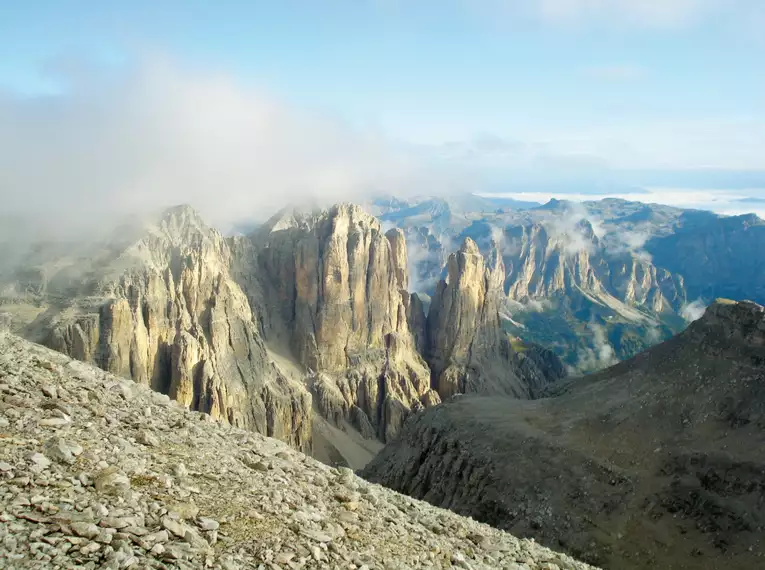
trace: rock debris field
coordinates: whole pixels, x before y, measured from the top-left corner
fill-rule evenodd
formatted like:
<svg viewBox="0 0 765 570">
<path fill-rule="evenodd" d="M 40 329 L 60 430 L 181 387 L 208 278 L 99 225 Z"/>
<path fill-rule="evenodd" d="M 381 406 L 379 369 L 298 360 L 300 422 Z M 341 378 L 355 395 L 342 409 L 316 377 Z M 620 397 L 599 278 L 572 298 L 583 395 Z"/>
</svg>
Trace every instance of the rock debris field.
<svg viewBox="0 0 765 570">
<path fill-rule="evenodd" d="M 143 569 L 147 568 L 280 569 L 310 568 L 359 570 L 435 568 L 583 570 L 591 567 L 538 545 L 362 480 L 347 468 L 334 469 L 296 451 L 283 443 L 212 420 L 210 416 L 186 410 L 162 394 L 8 334 L 0 333 L 0 568 Z"/>
</svg>

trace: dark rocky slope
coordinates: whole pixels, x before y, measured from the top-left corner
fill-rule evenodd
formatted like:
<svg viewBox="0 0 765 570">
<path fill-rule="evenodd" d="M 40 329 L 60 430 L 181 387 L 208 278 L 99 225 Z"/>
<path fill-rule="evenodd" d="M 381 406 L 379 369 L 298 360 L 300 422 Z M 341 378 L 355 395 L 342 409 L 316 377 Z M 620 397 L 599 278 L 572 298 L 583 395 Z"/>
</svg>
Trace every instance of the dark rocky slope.
<svg viewBox="0 0 765 570">
<path fill-rule="evenodd" d="M 463 396 L 414 417 L 405 425 L 399 439 L 385 448 L 364 470 L 363 476 L 397 490 L 569 552 L 585 560 L 610 569 L 753 569 L 765 566 L 765 308 L 750 302 L 717 301 L 708 308 L 703 318 L 672 339 L 600 373 L 568 382 L 557 390 L 557 397 L 533 401 Z"/>
</svg>

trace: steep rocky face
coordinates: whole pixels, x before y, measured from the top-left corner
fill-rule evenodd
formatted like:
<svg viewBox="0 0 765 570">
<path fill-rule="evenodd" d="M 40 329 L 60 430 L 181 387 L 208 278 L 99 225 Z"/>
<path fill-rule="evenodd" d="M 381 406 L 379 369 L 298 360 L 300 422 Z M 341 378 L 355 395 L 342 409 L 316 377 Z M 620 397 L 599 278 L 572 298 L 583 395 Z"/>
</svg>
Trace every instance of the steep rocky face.
<svg viewBox="0 0 765 570">
<path fill-rule="evenodd" d="M 467 238 L 458 252 L 450 256 L 448 264 L 448 278 L 437 285 L 427 318 L 427 357 L 432 369 L 434 386 L 444 400 L 457 393 L 494 393 L 526 398 L 531 397 L 548 382 L 562 377 L 557 375 L 546 376 L 551 370 L 539 371 L 534 359 L 517 356 L 501 326 L 499 314 L 500 302 L 503 296 L 504 267 L 501 258 L 497 254 L 487 267 L 475 241 Z M 523 359 L 523 366 L 518 366 Z"/>
<path fill-rule="evenodd" d="M 603 260 L 591 259 L 588 245 L 597 242 L 591 228 L 582 224 L 572 230 L 578 234 L 580 243 L 573 242 L 564 235 L 552 236 L 540 223 L 512 228 L 507 237 L 518 250 L 517 255 L 508 256 L 508 273 L 506 278 L 508 286 L 508 294 L 511 298 L 519 300 L 552 296 L 557 293 L 568 293 L 575 287 L 583 287 L 597 292 L 602 289 L 601 276 L 608 272 Z"/>
<path fill-rule="evenodd" d="M 416 349 L 420 354 L 424 354 L 427 349 L 427 319 L 423 303 L 420 297 L 417 293 L 413 293 L 408 296 L 404 296 L 407 318 L 408 327 L 414 339 Z"/>
<path fill-rule="evenodd" d="M 280 214 L 252 239 L 258 258 L 265 307 L 272 309 L 264 327 L 267 337 L 285 339 L 300 363 L 312 372 L 320 373 L 320 380 L 314 383 L 320 411 L 337 422 L 348 421 L 364 432 L 374 431 L 381 439 L 388 440 L 396 434 L 408 412 L 438 400 L 437 394 L 431 393 L 428 367 L 416 350 L 417 341 L 410 332 L 409 321 L 416 322 L 414 311 L 418 310 L 406 290 L 408 278 L 405 240 L 400 230 L 394 230 L 384 234 L 378 221 L 354 205 L 340 205 L 326 211 L 309 214 Z"/>
<path fill-rule="evenodd" d="M 558 385 L 549 398 L 534 401 L 467 396 L 449 401 L 410 420 L 397 440 L 386 447 L 362 473 L 366 478 L 549 545 L 554 545 L 607 569 L 646 570 L 655 568 L 712 570 L 727 567 L 745 570 L 760 568 L 765 554 L 765 478 L 765 307 L 749 302 L 718 301 L 684 332 L 642 354 L 598 373 Z"/>
<path fill-rule="evenodd" d="M 78 259 L 69 259 L 63 272 L 60 250 L 52 263 L 22 267 L 13 283 L 17 294 L 35 297 L 41 312 L 32 317 L 26 336 L 42 339 L 56 349 L 167 394 L 184 405 L 244 427 L 281 438 L 304 450 L 310 448 L 312 408 L 342 430 L 351 426 L 365 436 L 391 441 L 409 415 L 456 393 L 477 392 L 532 397 L 564 371 L 553 356 L 535 348 L 516 354 L 501 326 L 498 314 L 504 276 L 502 260 L 495 256 L 487 265 L 472 240 L 450 260 L 450 274 L 427 316 L 420 296 L 408 293 L 410 260 L 403 231 L 395 228 L 384 234 L 380 222 L 357 207 L 346 204 L 313 213 L 282 212 L 250 236 L 226 240 L 186 207 L 170 209 L 157 224 L 132 227 Z M 432 374 L 423 353 L 434 366 Z"/>
<path fill-rule="evenodd" d="M 505 262 L 507 266 L 506 288 L 510 298 L 522 302 L 578 293 L 583 290 L 595 297 L 611 297 L 629 307 L 644 308 L 653 313 L 678 311 L 686 299 L 682 278 L 654 265 L 648 256 L 625 253 L 610 254 L 594 233 L 591 223 L 583 219 L 572 227 L 551 233 L 540 223 L 509 228 L 505 236 L 513 246 L 505 249 Z"/>
<path fill-rule="evenodd" d="M 79 293 L 68 299 L 65 307 L 53 306 L 39 319 L 45 343 L 55 349 L 167 394 L 188 408 L 209 413 L 230 423 L 282 439 L 301 449 L 310 450 L 311 395 L 300 385 L 287 380 L 270 362 L 247 298 L 239 286 L 229 277 L 230 251 L 222 236 L 206 226 L 189 207 L 179 207 L 167 211 L 156 226 L 148 228 L 143 237 L 118 254 L 97 274 L 86 279 Z"/>
<path fill-rule="evenodd" d="M 646 242 L 646 248 L 652 255 L 656 263 L 684 276 L 689 299 L 724 297 L 739 299 L 752 299 L 758 302 L 765 302 L 765 264 L 762 260 L 761 252 L 765 241 L 765 221 L 752 214 L 722 218 L 702 212 L 689 212 L 680 217 L 680 226 L 675 233 L 667 236 L 658 236 Z"/>
<path fill-rule="evenodd" d="M 500 198 L 449 202 L 449 225 L 442 224 L 443 214 L 437 200 L 411 200 L 407 205 L 388 200 L 380 204 L 385 219 L 404 229 L 410 246 L 410 278 L 414 290 L 432 295 L 447 266 L 447 253 L 469 236 L 486 256 L 499 246 L 506 272 L 504 288 L 511 305 L 502 323 L 512 334 L 553 349 L 573 371 L 589 371 L 609 365 L 616 359 L 626 359 L 686 328 L 683 309 L 700 295 L 707 301 L 721 293 L 743 299 L 757 294 L 757 269 L 744 265 L 751 245 L 743 245 L 744 235 L 758 239 L 760 233 L 752 222 L 746 231 L 718 231 L 714 229 L 720 218 L 713 213 L 689 212 L 674 208 L 608 199 L 583 203 L 552 200 L 546 205 L 520 204 L 508 206 Z M 727 288 L 720 275 L 742 275 L 733 288 Z M 727 246 L 726 235 L 736 242 L 736 247 Z M 728 250 L 736 260 L 724 260 Z M 700 272 L 693 264 L 707 268 Z"/>
</svg>

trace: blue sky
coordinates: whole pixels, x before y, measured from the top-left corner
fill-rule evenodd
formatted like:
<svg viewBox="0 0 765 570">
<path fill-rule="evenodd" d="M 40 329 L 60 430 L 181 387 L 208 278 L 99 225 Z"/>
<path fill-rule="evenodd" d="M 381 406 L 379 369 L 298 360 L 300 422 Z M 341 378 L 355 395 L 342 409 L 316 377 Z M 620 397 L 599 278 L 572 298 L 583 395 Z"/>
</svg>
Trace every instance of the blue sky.
<svg viewBox="0 0 765 570">
<path fill-rule="evenodd" d="M 134 73 L 134 69 L 160 58 L 200 82 L 210 74 L 264 94 L 300 115 L 330 121 L 365 137 L 381 137 L 391 146 L 457 164 L 471 172 L 513 172 L 513 168 L 588 172 L 593 169 L 668 170 L 700 169 L 765 170 L 765 1 L 753 0 L 412 0 L 150 1 L 119 2 L 31 0 L 0 5 L 0 86 L 8 99 L 21 100 L 78 97 L 71 92 L 106 76 Z"/>
</svg>

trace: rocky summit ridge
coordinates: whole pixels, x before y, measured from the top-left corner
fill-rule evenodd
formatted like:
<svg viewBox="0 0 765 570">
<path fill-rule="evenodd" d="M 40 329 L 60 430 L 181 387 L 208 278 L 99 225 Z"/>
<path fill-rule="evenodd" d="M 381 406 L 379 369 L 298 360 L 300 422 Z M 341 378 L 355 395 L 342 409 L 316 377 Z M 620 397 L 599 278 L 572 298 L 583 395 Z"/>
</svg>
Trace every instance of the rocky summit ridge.
<svg viewBox="0 0 765 570">
<path fill-rule="evenodd" d="M 534 543 L 361 480 L 350 469 L 329 467 L 280 442 L 185 407 L 142 383 L 134 382 L 6 333 L 0 333 L 0 568 L 125 569 L 163 568 L 237 570 L 339 569 L 362 570 L 444 568 L 527 570 L 587 570 L 591 567 Z"/>
</svg>

